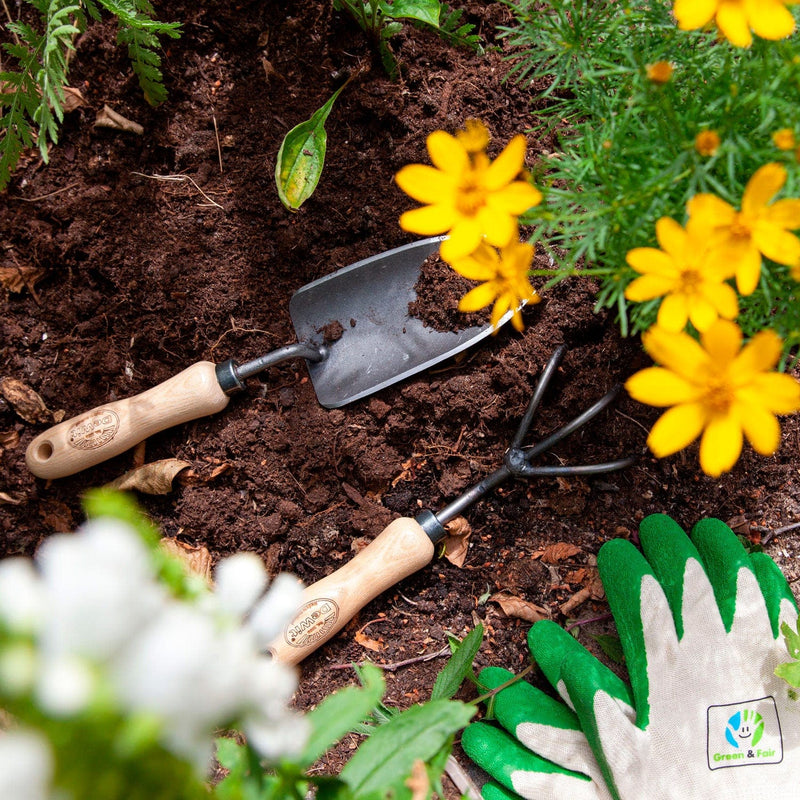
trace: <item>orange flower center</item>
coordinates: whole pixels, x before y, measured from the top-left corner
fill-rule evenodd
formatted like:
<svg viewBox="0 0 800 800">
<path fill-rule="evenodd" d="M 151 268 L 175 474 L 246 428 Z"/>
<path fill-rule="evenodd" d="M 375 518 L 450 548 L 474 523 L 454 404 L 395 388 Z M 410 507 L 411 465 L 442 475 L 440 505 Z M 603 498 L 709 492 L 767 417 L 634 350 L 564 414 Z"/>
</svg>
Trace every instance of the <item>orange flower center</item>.
<svg viewBox="0 0 800 800">
<path fill-rule="evenodd" d="M 727 380 L 721 377 L 717 377 L 709 379 L 704 399 L 704 404 L 715 414 L 724 415 L 728 413 L 734 397 L 732 388 Z"/>
<path fill-rule="evenodd" d="M 464 216 L 469 217 L 475 216 L 478 212 L 485 204 L 486 198 L 486 194 L 480 174 L 477 170 L 471 169 L 465 173 L 458 188 L 455 204 L 457 211 Z"/>
<path fill-rule="evenodd" d="M 694 294 L 698 292 L 703 281 L 701 273 L 695 267 L 689 267 L 681 271 L 680 280 L 679 291 L 685 294 Z"/>
<path fill-rule="evenodd" d="M 730 235 L 736 239 L 749 239 L 752 234 L 751 220 L 749 220 L 743 212 L 737 212 L 735 215 L 730 227 Z"/>
</svg>

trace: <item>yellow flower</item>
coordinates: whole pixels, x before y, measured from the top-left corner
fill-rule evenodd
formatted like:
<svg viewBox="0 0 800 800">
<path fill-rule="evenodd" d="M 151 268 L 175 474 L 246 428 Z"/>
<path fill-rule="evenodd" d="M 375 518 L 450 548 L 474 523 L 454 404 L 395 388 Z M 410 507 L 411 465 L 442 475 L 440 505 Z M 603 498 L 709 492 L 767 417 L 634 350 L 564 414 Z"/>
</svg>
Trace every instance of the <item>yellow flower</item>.
<svg viewBox="0 0 800 800">
<path fill-rule="evenodd" d="M 791 128 L 783 128 L 776 131 L 772 134 L 772 140 L 776 147 L 782 150 L 793 150 L 797 145 L 794 132 Z"/>
<path fill-rule="evenodd" d="M 708 230 L 715 257 L 735 272 L 738 290 L 743 295 L 750 295 L 757 287 L 760 275 L 762 254 L 774 262 L 792 267 L 800 261 L 800 239 L 789 231 L 800 228 L 800 199 L 786 199 L 770 202 L 786 182 L 786 169 L 778 163 L 770 163 L 759 168 L 750 179 L 744 191 L 740 211 L 735 210 L 731 205 L 712 194 L 699 194 L 690 199 L 687 208 L 692 222 Z"/>
<path fill-rule="evenodd" d="M 673 12 L 681 30 L 691 30 L 701 28 L 714 20 L 722 35 L 733 44 L 740 47 L 749 47 L 752 43 L 752 32 L 765 39 L 774 40 L 782 39 L 792 34 L 795 28 L 794 18 L 786 6 L 795 4 L 798 0 L 675 0 Z"/>
<path fill-rule="evenodd" d="M 720 137 L 715 130 L 705 130 L 699 132 L 696 136 L 694 142 L 695 149 L 701 156 L 708 157 L 715 155 L 721 143 Z"/>
<path fill-rule="evenodd" d="M 541 299 L 530 282 L 528 275 L 534 255 L 534 245 L 513 240 L 499 251 L 483 242 L 471 255 L 450 262 L 453 269 L 469 280 L 485 281 L 467 293 L 459 303 L 459 311 L 472 312 L 483 308 L 494 302 L 490 324 L 497 326 L 500 319 L 509 309 L 513 310 L 512 323 L 517 330 L 523 331 L 522 318 L 519 309 L 523 302 L 530 304 L 538 303 Z"/>
<path fill-rule="evenodd" d="M 663 217 L 656 222 L 656 236 L 661 249 L 647 247 L 631 249 L 626 258 L 629 265 L 642 276 L 632 281 L 625 290 L 625 298 L 637 302 L 663 297 L 658 314 L 658 325 L 667 331 L 680 332 L 689 319 L 698 331 L 707 330 L 720 316 L 730 320 L 738 316 L 738 303 L 736 293 L 731 286 L 724 282 L 733 273 L 722 270 L 720 266 L 709 262 L 707 244 L 702 231 L 698 234 L 690 225 L 686 230 L 669 217 Z"/>
<path fill-rule="evenodd" d="M 478 132 L 473 124 L 457 137 L 439 129 L 428 136 L 427 147 L 433 166 L 414 164 L 402 168 L 395 177 L 400 188 L 414 199 L 428 205 L 405 212 L 399 220 L 403 230 L 427 236 L 449 232 L 449 238 L 442 242 L 441 255 L 446 262 L 465 257 L 475 250 L 484 238 L 489 244 L 499 247 L 507 245 L 517 233 L 517 217 L 542 201 L 542 194 L 527 181 L 517 179 L 523 167 L 527 139 L 522 135 L 515 136 L 495 160 L 491 161 L 483 149 L 473 150 Z"/>
<path fill-rule="evenodd" d="M 665 84 L 670 80 L 673 73 L 673 65 L 668 61 L 661 61 L 647 65 L 646 70 L 647 78 L 652 82 L 658 84 Z"/>
<path fill-rule="evenodd" d="M 741 331 L 734 322 L 719 320 L 701 335 L 701 344 L 686 333 L 672 333 L 653 327 L 641 337 L 644 347 L 658 365 L 636 372 L 626 383 L 626 389 L 635 400 L 657 407 L 669 407 L 652 428 L 646 443 L 657 457 L 665 457 L 683 449 L 700 436 L 700 466 L 706 474 L 716 477 L 731 469 L 740 455 L 744 436 L 760 455 L 773 455 L 780 443 L 780 428 L 776 415 L 800 411 L 800 384 L 792 376 L 773 371 L 781 352 L 781 341 L 773 331 L 761 331 L 743 348 Z"/>
</svg>

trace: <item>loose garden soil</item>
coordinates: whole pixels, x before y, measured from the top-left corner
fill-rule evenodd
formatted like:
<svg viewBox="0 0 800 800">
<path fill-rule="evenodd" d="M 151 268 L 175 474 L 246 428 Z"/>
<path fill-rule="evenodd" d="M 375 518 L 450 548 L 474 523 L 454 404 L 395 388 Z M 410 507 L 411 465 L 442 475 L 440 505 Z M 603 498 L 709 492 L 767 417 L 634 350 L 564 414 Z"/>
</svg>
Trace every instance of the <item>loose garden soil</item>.
<svg viewBox="0 0 800 800">
<path fill-rule="evenodd" d="M 87 104 L 67 116 L 47 166 L 29 154 L 1 199 L 0 270 L 25 276 L 1 296 L 0 377 L 16 379 L 40 394 L 48 408 L 68 416 L 143 391 L 199 360 L 248 359 L 295 340 L 287 305 L 294 290 L 343 266 L 415 239 L 398 227 L 398 215 L 414 204 L 394 185 L 393 176 L 406 163 L 426 162 L 425 137 L 434 129 L 456 130 L 471 116 L 484 120 L 492 132 L 492 154 L 532 123 L 531 90 L 505 80 L 511 54 L 495 29 L 513 19 L 500 3 L 456 2 L 484 38 L 485 55 L 446 45 L 435 34 L 409 27 L 391 42 L 402 66 L 400 80 L 390 81 L 359 30 L 327 1 L 158 3 L 158 15 L 184 24 L 181 39 L 165 42 L 164 69 L 169 101 L 155 110 L 144 102 L 110 22 L 92 25 L 77 41 L 69 76 Z M 168 494 L 138 496 L 165 536 L 210 551 L 212 560 L 243 549 L 263 556 L 271 573 L 288 570 L 310 584 L 342 565 L 397 516 L 438 509 L 499 466 L 541 370 L 558 344 L 569 348 L 529 434 L 532 442 L 545 437 L 648 362 L 637 340 L 621 338 L 612 314 L 593 312 L 593 284 L 577 279 L 546 292 L 543 302 L 524 311 L 524 333 L 508 327 L 452 361 L 341 409 L 327 411 L 317 401 L 303 362 L 286 362 L 253 379 L 224 412 L 155 435 L 141 448 L 66 479 L 36 480 L 25 467 L 25 447 L 47 424 L 23 420 L 11 402 L 0 398 L 0 553 L 30 555 L 45 538 L 81 524 L 81 495 L 114 479 L 142 460 L 183 459 L 192 466 Z M 498 600 L 511 597 L 533 604 L 560 623 L 579 619 L 578 638 L 597 653 L 595 635 L 608 632 L 607 607 L 593 577 L 596 552 L 610 537 L 636 539 L 638 522 L 651 512 L 666 512 L 687 528 L 703 516 L 716 516 L 774 557 L 797 589 L 800 546 L 800 418 L 784 419 L 782 447 L 772 459 L 756 456 L 748 447 L 733 472 L 715 480 L 699 472 L 696 448 L 656 461 L 645 448 L 646 432 L 659 414 L 623 395 L 600 417 L 541 457 L 541 463 L 574 465 L 636 456 L 631 468 L 597 477 L 543 478 L 506 484 L 464 513 L 472 531 L 462 567 L 442 556 L 368 605 L 342 632 L 303 663 L 296 705 L 306 709 L 355 677 L 348 665 L 368 659 L 387 666 L 388 704 L 404 707 L 428 697 L 442 658 L 449 632 L 461 638 L 479 622 L 487 632 L 475 664 L 524 668 L 529 621 L 505 614 Z M 284 134 L 315 111 L 355 71 L 328 120 L 328 156 L 317 192 L 293 215 L 281 205 L 274 184 L 274 162 Z M 104 104 L 144 127 L 142 136 L 93 126 Z M 420 295 L 420 308 L 446 308 L 441 276 L 431 275 Z M 337 772 L 358 740 L 350 736 L 318 766 L 322 772 Z M 529 135 L 528 167 L 558 145 Z M 451 326 L 465 324 L 450 312 Z"/>
</svg>

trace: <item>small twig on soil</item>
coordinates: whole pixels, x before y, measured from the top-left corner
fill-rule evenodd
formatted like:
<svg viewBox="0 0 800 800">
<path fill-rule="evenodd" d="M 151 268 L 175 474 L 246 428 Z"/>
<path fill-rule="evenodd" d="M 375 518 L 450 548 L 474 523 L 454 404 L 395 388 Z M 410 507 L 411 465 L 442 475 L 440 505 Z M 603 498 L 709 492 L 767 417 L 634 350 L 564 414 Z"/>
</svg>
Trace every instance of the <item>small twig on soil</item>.
<svg viewBox="0 0 800 800">
<path fill-rule="evenodd" d="M 218 157 L 220 171 L 221 175 L 224 171 L 223 167 L 222 154 L 216 117 L 212 110 L 212 119 L 214 127 Z"/>
<path fill-rule="evenodd" d="M 77 181 L 46 194 L 37 196 L 33 198 L 27 198 L 19 196 L 10 196 L 9 199 L 32 203 L 37 202 L 69 190 L 79 185 Z"/>
<path fill-rule="evenodd" d="M 400 661 L 388 664 L 377 664 L 370 662 L 384 671 L 395 671 L 401 668 L 417 663 L 430 661 L 448 655 L 451 651 L 449 645 L 434 653 L 430 653 Z M 335 664 L 327 666 L 330 669 L 348 669 L 354 667 L 354 662 L 346 664 Z M 359 662 L 360 665 L 365 662 Z"/>
<path fill-rule="evenodd" d="M 763 537 L 762 536 L 761 544 L 766 544 L 774 537 L 793 530 L 800 528 L 800 522 L 796 522 L 769 532 Z"/>
<path fill-rule="evenodd" d="M 650 431 L 641 423 L 637 420 L 630 416 L 622 412 L 615 408 L 615 413 L 620 416 L 632 422 L 639 427 L 649 435 Z"/>
<path fill-rule="evenodd" d="M 132 170 L 131 174 L 150 179 L 167 182 L 190 182 L 199 193 L 212 205 L 224 211 L 224 207 L 215 201 L 205 193 L 191 177 L 184 175 L 149 175 Z"/>
<path fill-rule="evenodd" d="M 222 333 L 211 347 L 209 353 L 213 355 L 215 350 L 226 336 L 231 333 L 259 333 L 267 335 L 270 335 L 269 331 L 258 329 L 251 329 L 238 327 L 233 317 L 230 317 L 231 327 Z"/>
<path fill-rule="evenodd" d="M 564 630 L 569 631 L 576 627 L 578 627 L 595 622 L 604 621 L 612 618 L 612 614 L 610 612 L 584 619 L 578 620 L 566 626 Z"/>
</svg>

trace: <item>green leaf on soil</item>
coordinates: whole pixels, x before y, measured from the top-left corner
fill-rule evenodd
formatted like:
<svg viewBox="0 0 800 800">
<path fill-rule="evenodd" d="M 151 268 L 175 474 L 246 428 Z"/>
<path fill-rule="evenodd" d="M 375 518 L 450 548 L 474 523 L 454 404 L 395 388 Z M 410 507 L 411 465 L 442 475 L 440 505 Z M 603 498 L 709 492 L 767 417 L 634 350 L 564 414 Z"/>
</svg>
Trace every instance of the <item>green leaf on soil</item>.
<svg viewBox="0 0 800 800">
<path fill-rule="evenodd" d="M 395 19 L 403 18 L 416 20 L 438 28 L 441 6 L 439 0 L 395 0 L 391 5 L 383 1 L 380 7 L 383 14 L 387 17 Z"/>
<path fill-rule="evenodd" d="M 279 196 L 284 206 L 291 211 L 295 211 L 312 195 L 318 184 L 323 170 L 327 145 L 327 133 L 324 126 L 336 100 L 349 81 L 349 78 L 310 119 L 299 124 L 287 133 L 278 152 L 275 170 L 276 184 Z"/>
<path fill-rule="evenodd" d="M 431 700 L 446 699 L 453 697 L 472 668 L 473 660 L 482 642 L 483 634 L 483 626 L 478 625 L 461 641 L 443 669 L 438 674 L 433 687 L 431 695 Z"/>
<path fill-rule="evenodd" d="M 353 757 L 343 769 L 340 777 L 348 783 L 356 797 L 383 796 L 391 790 L 397 799 L 411 797 L 411 792 L 405 784 L 415 761 L 421 760 L 426 762 L 435 757 L 453 734 L 465 727 L 477 709 L 463 703 L 446 700 L 435 700 L 423 705 L 415 706 L 403 712 L 386 724 L 377 728 L 370 738 L 363 742 Z"/>
<path fill-rule="evenodd" d="M 385 683 L 381 670 L 372 665 L 366 665 L 359 671 L 363 687 L 346 687 L 325 698 L 313 711 L 309 712 L 306 716 L 312 727 L 311 735 L 299 762 L 302 766 L 310 766 L 343 736 L 367 717 L 383 696 Z"/>
</svg>

